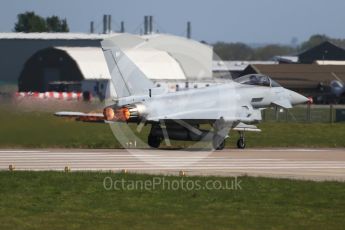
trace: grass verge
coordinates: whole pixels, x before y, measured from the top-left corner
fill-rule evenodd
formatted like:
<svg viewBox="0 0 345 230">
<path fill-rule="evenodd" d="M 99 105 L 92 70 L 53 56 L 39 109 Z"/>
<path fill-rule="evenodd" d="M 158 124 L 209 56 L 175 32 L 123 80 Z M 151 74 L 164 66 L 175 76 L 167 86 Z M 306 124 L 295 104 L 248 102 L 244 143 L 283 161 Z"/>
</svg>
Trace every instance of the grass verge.
<svg viewBox="0 0 345 230">
<path fill-rule="evenodd" d="M 186 183 L 194 183 L 198 181 L 202 188 L 209 181 L 218 181 L 223 185 L 235 178 L 207 177 L 180 177 L 170 176 L 166 177 L 146 175 L 105 173 L 95 172 L 75 172 L 71 173 L 55 172 L 0 172 L 0 186 L 0 229 L 7 229 L 163 229 L 267 229 L 342 229 L 345 225 L 345 183 L 335 182 L 319 182 L 243 177 L 236 178 L 240 183 L 241 189 L 232 190 L 220 189 L 184 189 L 170 190 L 160 184 L 152 189 L 114 189 L 106 190 L 103 184 L 104 178 L 111 177 L 113 182 L 117 180 L 132 181 L 154 181 L 157 177 L 165 180 L 166 186 L 168 182 L 179 181 L 183 178 Z"/>
<path fill-rule="evenodd" d="M 73 120 L 54 117 L 52 113 L 38 112 L 24 112 L 16 110 L 10 111 L 0 110 L 0 119 L 1 123 L 0 132 L 0 148 L 123 148 L 114 136 L 109 126 L 105 124 L 77 122 Z M 345 123 L 336 123 L 332 124 L 326 123 L 305 123 L 265 122 L 257 126 L 262 129 L 262 133 L 246 133 L 247 143 L 247 147 L 345 147 L 343 136 L 345 132 Z M 227 140 L 227 147 L 235 147 L 238 136 L 237 132 L 232 132 L 230 139 Z M 150 126 L 148 125 L 141 132 L 136 134 L 141 140 L 146 141 Z M 186 147 L 194 142 L 176 142 L 172 142 L 174 147 Z M 135 131 L 135 124 L 132 129 Z M 137 147 L 144 147 L 142 144 Z"/>
</svg>

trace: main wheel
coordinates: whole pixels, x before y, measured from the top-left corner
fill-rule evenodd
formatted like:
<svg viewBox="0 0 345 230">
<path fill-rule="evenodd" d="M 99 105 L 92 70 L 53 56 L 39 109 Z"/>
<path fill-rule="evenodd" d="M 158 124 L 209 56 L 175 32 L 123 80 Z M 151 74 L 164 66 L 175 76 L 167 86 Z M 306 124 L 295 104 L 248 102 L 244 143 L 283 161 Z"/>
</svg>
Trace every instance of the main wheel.
<svg viewBox="0 0 345 230">
<path fill-rule="evenodd" d="M 154 136 L 150 134 L 148 137 L 148 145 L 153 148 L 158 148 L 160 145 L 161 141 L 159 137 L 155 136 Z"/>
<path fill-rule="evenodd" d="M 217 150 L 223 150 L 225 146 L 225 139 L 222 137 L 217 135 L 216 134 L 213 138 L 212 144 L 214 149 Z"/>
<path fill-rule="evenodd" d="M 240 138 L 237 142 L 237 146 L 239 149 L 243 149 L 247 146 L 246 145 L 244 138 Z"/>
</svg>

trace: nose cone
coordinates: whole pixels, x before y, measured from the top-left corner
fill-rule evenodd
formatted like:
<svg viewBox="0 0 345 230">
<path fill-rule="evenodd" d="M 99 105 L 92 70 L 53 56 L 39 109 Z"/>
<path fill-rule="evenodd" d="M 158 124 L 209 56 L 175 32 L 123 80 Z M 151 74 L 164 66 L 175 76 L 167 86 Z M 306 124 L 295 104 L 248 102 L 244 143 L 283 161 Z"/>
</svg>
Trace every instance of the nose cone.
<svg viewBox="0 0 345 230">
<path fill-rule="evenodd" d="M 310 100 L 306 97 L 293 91 L 289 91 L 290 97 L 290 101 L 292 105 L 294 105 L 306 103 Z"/>
</svg>

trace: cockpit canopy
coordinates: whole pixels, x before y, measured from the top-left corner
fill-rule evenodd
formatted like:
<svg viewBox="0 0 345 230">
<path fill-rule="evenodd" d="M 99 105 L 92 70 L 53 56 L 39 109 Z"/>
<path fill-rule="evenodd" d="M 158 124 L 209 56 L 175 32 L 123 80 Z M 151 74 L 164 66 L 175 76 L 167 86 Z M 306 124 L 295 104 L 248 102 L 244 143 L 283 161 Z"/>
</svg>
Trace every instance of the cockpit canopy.
<svg viewBox="0 0 345 230">
<path fill-rule="evenodd" d="M 273 87 L 281 87 L 281 85 L 280 85 L 269 77 L 265 75 L 257 74 L 249 74 L 235 79 L 233 80 L 241 84 L 252 85 L 260 86 Z"/>
<path fill-rule="evenodd" d="M 336 80 L 333 80 L 330 84 L 331 87 L 334 88 L 342 88 L 343 87 L 342 83 Z"/>
</svg>

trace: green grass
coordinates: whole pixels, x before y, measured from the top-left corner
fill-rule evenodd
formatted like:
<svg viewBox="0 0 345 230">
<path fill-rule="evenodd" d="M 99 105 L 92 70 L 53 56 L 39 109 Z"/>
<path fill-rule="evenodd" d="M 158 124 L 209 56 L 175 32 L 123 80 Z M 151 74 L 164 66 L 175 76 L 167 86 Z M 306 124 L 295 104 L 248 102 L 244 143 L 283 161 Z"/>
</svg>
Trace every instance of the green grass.
<svg viewBox="0 0 345 230">
<path fill-rule="evenodd" d="M 108 124 L 92 123 L 77 122 L 73 120 L 54 117 L 52 113 L 42 112 L 25 112 L 17 110 L 0 110 L 0 119 L 1 123 L 0 130 L 0 148 L 120 148 L 122 147 L 114 136 Z M 345 131 L 345 123 L 336 123 L 332 124 L 326 123 L 308 123 L 264 122 L 257 126 L 262 129 L 262 133 L 246 133 L 247 143 L 247 147 L 345 147 L 344 135 Z M 237 132 L 232 132 L 230 139 L 227 140 L 227 147 L 235 147 L 238 136 Z M 148 125 L 143 129 L 141 133 L 136 133 L 140 139 L 146 141 L 150 126 Z M 185 147 L 195 142 L 181 142 L 173 141 L 173 147 Z M 135 125 L 131 125 L 134 131 Z M 143 148 L 143 145 L 138 146 Z"/>
<path fill-rule="evenodd" d="M 63 119 L 52 116 L 53 114 L 38 112 L 26 112 L 13 111 L 9 112 L 2 112 L 0 116 L 1 123 L 0 134 L 0 146 L 3 148 L 10 147 L 48 148 L 52 147 L 81 148 L 79 147 L 89 148 L 114 148 L 119 147 L 119 145 L 115 138 L 114 138 L 108 125 L 97 123 L 90 123 L 76 122 L 70 119 Z"/>
<path fill-rule="evenodd" d="M 308 122 L 308 119 L 307 110 L 306 106 L 298 106 L 300 107 L 295 107 L 286 111 L 286 110 L 281 111 L 283 112 L 278 112 L 278 120 L 281 121 L 304 122 Z M 330 122 L 330 110 L 329 106 L 317 107 L 312 106 L 310 112 L 310 121 L 313 122 Z M 275 110 L 274 108 L 270 108 L 263 111 L 263 119 L 265 119 L 268 121 L 275 121 L 276 119 L 276 115 Z M 335 110 L 333 107 L 333 117 L 335 113 Z M 334 116 L 333 119 L 334 121 Z"/>
<path fill-rule="evenodd" d="M 163 189 L 163 185 L 151 190 L 104 190 L 103 181 L 106 176 L 110 176 L 114 181 L 123 179 L 127 181 L 152 181 L 154 176 L 130 174 L 117 174 L 94 172 L 67 173 L 57 172 L 0 172 L 0 229 L 163 229 L 294 229 L 342 229 L 345 225 L 345 184 L 338 182 L 319 182 L 243 177 L 238 178 L 242 189 L 234 190 L 182 190 L 173 190 Z M 234 178 L 204 177 L 182 177 L 186 181 L 198 181 L 203 187 L 208 180 L 218 180 L 224 184 Z M 181 177 L 164 177 L 166 181 L 181 180 Z"/>
<path fill-rule="evenodd" d="M 259 133 L 246 133 L 248 147 L 333 147 L 345 147 L 344 135 L 345 133 L 345 123 L 336 123 L 332 124 L 326 123 L 282 123 L 267 122 L 257 125 L 263 131 Z M 234 146 L 237 137 L 230 140 L 230 145 Z"/>
</svg>

